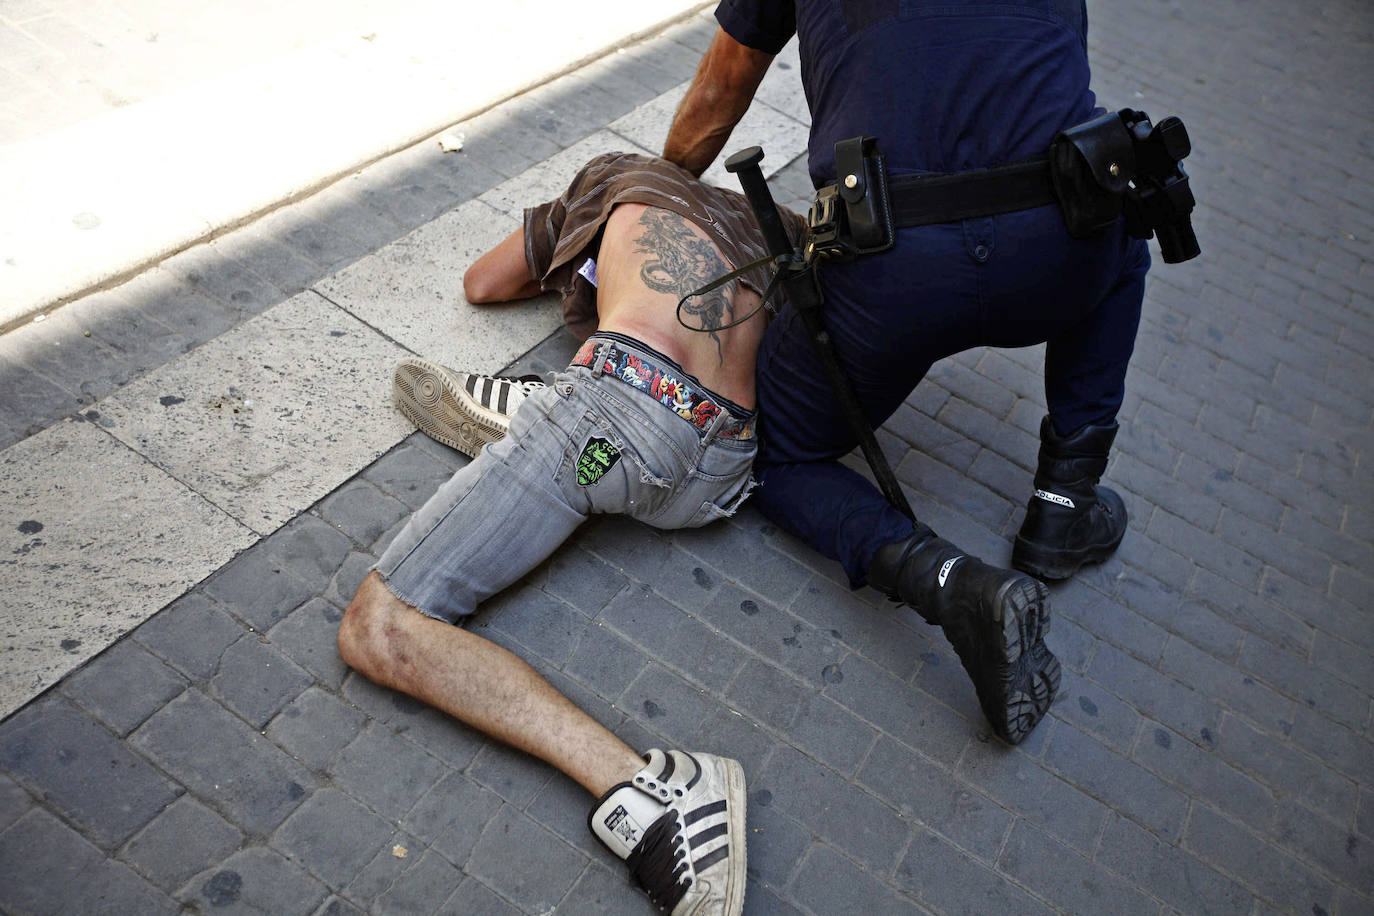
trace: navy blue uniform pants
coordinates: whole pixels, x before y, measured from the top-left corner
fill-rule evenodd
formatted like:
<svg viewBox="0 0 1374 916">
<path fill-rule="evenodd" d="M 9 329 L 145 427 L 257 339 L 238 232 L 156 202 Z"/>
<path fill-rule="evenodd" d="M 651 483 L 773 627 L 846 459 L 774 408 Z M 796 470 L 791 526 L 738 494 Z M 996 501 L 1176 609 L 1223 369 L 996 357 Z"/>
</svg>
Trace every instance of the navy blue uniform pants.
<svg viewBox="0 0 1374 916">
<path fill-rule="evenodd" d="M 1075 240 L 1067 236 L 1058 207 L 1051 206 L 955 223 L 902 229 L 892 251 L 820 268 L 824 322 L 870 422 L 878 426 L 895 411 L 937 360 L 975 346 L 1022 347 L 1046 342 L 1045 388 L 1050 417 L 1063 435 L 1090 423 L 1110 422 L 1121 405 L 1125 375 L 1134 344 L 1150 258 L 1145 243 L 1126 236 L 1120 224 L 1101 239 Z M 818 363 L 800 318 L 789 307 L 770 325 L 759 353 L 758 382 L 761 434 L 754 500 L 766 517 L 822 553 L 841 562 L 855 587 L 862 585 L 876 549 L 913 534 L 912 522 L 892 507 L 867 479 L 836 462 L 857 444 Z"/>
</svg>

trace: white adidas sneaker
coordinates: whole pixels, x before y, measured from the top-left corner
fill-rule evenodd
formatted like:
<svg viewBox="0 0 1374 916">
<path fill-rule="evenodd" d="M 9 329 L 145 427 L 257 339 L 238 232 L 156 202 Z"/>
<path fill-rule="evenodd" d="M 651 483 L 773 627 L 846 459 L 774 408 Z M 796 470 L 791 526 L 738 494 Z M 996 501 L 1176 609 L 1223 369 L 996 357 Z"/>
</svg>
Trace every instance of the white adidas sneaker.
<svg viewBox="0 0 1374 916">
<path fill-rule="evenodd" d="M 709 913 L 736 916 L 742 912 L 746 881 L 745 813 L 746 793 L 743 771 L 738 761 L 707 754 L 653 749 L 647 753 L 648 764 L 629 781 L 616 786 L 600 799 L 589 815 L 589 828 L 602 843 L 628 864 L 631 877 L 660 909 L 675 916 L 704 916 Z"/>
<path fill-rule="evenodd" d="M 425 434 L 474 458 L 485 445 L 504 437 L 509 430 L 511 416 L 527 396 L 546 386 L 538 376 L 498 377 L 458 372 L 420 358 L 409 357 L 398 362 L 393 377 L 393 394 L 397 408 Z"/>
</svg>

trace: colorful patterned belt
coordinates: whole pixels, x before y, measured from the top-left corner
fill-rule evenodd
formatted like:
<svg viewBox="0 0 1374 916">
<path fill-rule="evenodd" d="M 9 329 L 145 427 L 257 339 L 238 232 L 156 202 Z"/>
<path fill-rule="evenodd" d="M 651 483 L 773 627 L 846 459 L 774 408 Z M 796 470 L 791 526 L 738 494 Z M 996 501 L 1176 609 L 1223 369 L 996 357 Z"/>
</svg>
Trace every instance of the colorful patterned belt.
<svg viewBox="0 0 1374 916">
<path fill-rule="evenodd" d="M 721 438 L 745 440 L 754 438 L 754 416 L 740 419 L 718 403 L 710 392 L 672 363 L 665 368 L 638 354 L 627 352 L 619 341 L 603 337 L 592 337 L 584 343 L 570 365 L 592 367 L 598 352 L 605 346 L 601 374 L 615 378 L 647 394 L 694 426 L 700 436 L 704 436 L 720 414 L 727 415 L 715 432 Z"/>
</svg>

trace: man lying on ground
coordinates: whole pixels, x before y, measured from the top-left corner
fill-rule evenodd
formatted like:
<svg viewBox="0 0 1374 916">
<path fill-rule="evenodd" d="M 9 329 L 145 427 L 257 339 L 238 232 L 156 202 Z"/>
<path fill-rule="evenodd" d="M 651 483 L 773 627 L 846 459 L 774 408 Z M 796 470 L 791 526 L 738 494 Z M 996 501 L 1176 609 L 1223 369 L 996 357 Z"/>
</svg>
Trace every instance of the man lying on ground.
<svg viewBox="0 0 1374 916">
<path fill-rule="evenodd" d="M 474 264 L 463 279 L 469 302 L 503 301 L 559 290 L 569 326 L 587 338 L 573 363 L 548 386 L 505 384 L 503 406 L 492 379 L 462 377 L 422 360 L 403 361 L 396 374 L 397 402 L 422 431 L 476 456 L 418 510 L 359 588 L 341 624 L 338 640 L 343 660 L 370 679 L 439 707 L 472 727 L 548 762 L 596 797 L 588 825 L 658 905 L 674 913 L 740 913 L 745 889 L 745 781 L 738 762 L 709 754 L 651 750 L 643 757 L 578 708 L 515 655 L 458 625 L 482 603 L 546 559 L 591 513 L 621 513 L 660 528 L 696 527 L 734 513 L 753 485 L 755 356 L 766 322 L 758 307 L 766 273 L 750 272 L 677 310 L 680 297 L 765 253 L 743 197 L 705 185 L 672 164 L 639 156 L 611 154 L 591 160 L 560 199 L 526 211 L 524 225 Z M 521 400 L 503 436 L 504 411 L 480 406 L 467 381 L 496 409 Z"/>
</svg>

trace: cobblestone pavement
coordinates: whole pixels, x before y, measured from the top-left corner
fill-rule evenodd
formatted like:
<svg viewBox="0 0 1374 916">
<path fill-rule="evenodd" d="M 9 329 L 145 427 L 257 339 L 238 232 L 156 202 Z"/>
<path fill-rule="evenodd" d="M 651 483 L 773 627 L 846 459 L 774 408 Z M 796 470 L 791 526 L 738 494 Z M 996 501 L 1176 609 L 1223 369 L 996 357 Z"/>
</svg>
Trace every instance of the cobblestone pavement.
<svg viewBox="0 0 1374 916">
<path fill-rule="evenodd" d="M 754 511 L 699 531 L 664 534 L 620 519 L 597 520 L 522 582 L 487 604 L 472 626 L 525 658 L 631 745 L 699 748 L 740 758 L 749 778 L 749 912 L 1126 913 L 1374 913 L 1374 630 L 1369 613 L 1374 536 L 1371 508 L 1371 284 L 1374 10 L 1360 0 L 1299 6 L 1269 1 L 1090 5 L 1095 83 L 1102 104 L 1184 115 L 1193 137 L 1201 260 L 1153 270 L 1116 453 L 1106 477 L 1127 495 L 1132 527 L 1116 559 L 1053 589 L 1052 646 L 1065 664 L 1064 688 L 1048 719 L 1016 750 L 992 740 L 951 649 L 911 613 L 842 586 L 839 569 L 768 526 Z M 588 800 L 570 781 L 344 669 L 333 647 L 335 626 L 352 591 L 405 518 L 466 459 L 415 434 L 0 724 L 0 910 L 7 912 L 520 913 L 649 912 L 584 827 Z M 711 30 L 704 19 L 577 77 L 587 92 L 510 105 L 468 133 L 479 180 L 460 185 L 419 154 L 401 156 L 359 195 L 306 202 L 261 226 L 236 257 L 168 264 L 176 288 L 141 300 L 75 305 L 99 317 L 100 360 L 1 366 L 3 444 L 17 443 L 204 342 L 539 162 L 686 79 Z M 880 433 L 919 513 L 955 542 L 1004 563 L 1028 493 L 1042 401 L 1039 350 L 970 352 L 940 365 Z M 550 370 L 566 362 L 572 341 L 560 331 L 520 359 L 518 369 Z M 780 202 L 797 202 L 807 183 L 797 163 L 772 180 Z"/>
</svg>

